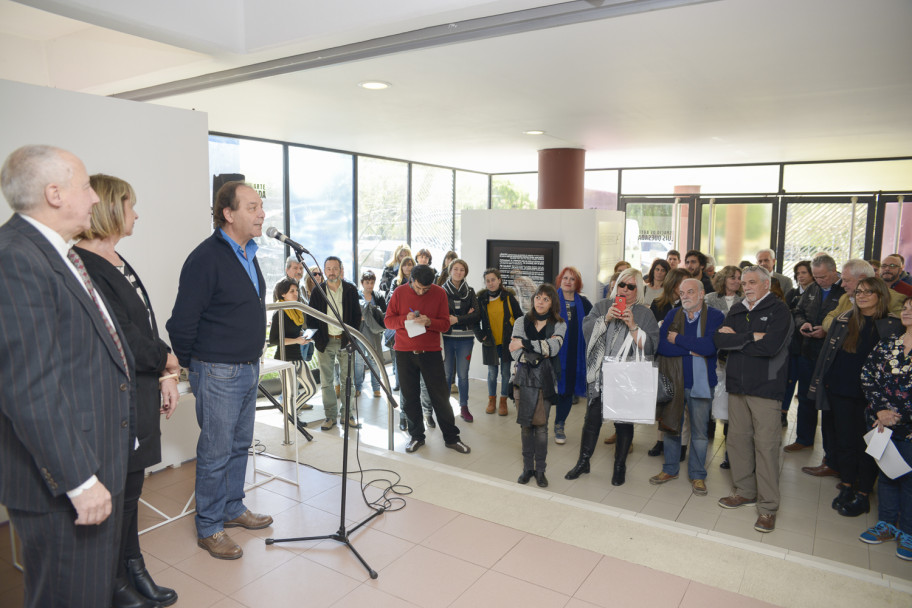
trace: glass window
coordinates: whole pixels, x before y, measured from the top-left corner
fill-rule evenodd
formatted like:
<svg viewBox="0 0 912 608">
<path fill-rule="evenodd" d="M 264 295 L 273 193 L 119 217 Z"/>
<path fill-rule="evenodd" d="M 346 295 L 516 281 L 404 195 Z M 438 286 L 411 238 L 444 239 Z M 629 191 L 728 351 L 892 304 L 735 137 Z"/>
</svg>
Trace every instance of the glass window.
<svg viewBox="0 0 912 608">
<path fill-rule="evenodd" d="M 867 199 L 840 197 L 834 197 L 831 202 L 801 201 L 787 203 L 785 241 L 782 273 L 792 277 L 795 263 L 802 260 L 811 260 L 816 253 L 825 252 L 833 257 L 839 268 L 849 259 L 862 257 L 864 249 L 865 233 L 867 222 Z"/>
<path fill-rule="evenodd" d="M 890 197 L 885 206 L 884 223 L 884 228 L 881 251 L 878 259 L 882 260 L 886 256 L 895 253 L 900 253 L 906 260 L 906 270 L 912 266 L 912 201 L 912 197 L 901 195 L 897 197 Z"/>
<path fill-rule="evenodd" d="M 397 246 L 407 241 L 408 165 L 403 162 L 358 156 L 358 275 L 369 269 L 377 275 L 377 288 L 385 265 L 392 256 Z"/>
<path fill-rule="evenodd" d="M 912 189 L 912 159 L 907 160 L 847 162 L 837 163 L 816 163 L 785 166 L 783 180 L 784 189 L 788 192 L 857 192 L 896 191 Z"/>
<path fill-rule="evenodd" d="M 334 255 L 342 259 L 345 279 L 356 282 L 353 249 L 353 155 L 289 146 L 289 182 L 290 236 L 309 249 L 321 268 L 326 257 Z"/>
<path fill-rule="evenodd" d="M 617 210 L 618 194 L 618 170 L 591 170 L 584 173 L 584 195 L 583 208 L 591 209 Z"/>
<path fill-rule="evenodd" d="M 489 177 L 484 174 L 462 171 L 456 171 L 455 194 L 455 221 L 454 230 L 455 234 L 454 243 L 454 250 L 461 255 L 461 211 L 468 209 L 488 209 L 488 195 Z"/>
<path fill-rule="evenodd" d="M 538 177 L 537 173 L 523 174 L 493 175 L 491 182 L 491 209 L 537 209 Z"/>
<path fill-rule="evenodd" d="M 417 251 L 424 248 L 428 249 L 432 255 L 431 265 L 439 268 L 447 251 L 453 248 L 454 178 L 453 170 L 417 164 L 412 164 L 411 216 L 411 236 L 412 252 L 417 255 Z"/>
<path fill-rule="evenodd" d="M 644 273 L 648 272 L 653 260 L 658 257 L 664 259 L 667 252 L 675 248 L 674 203 L 657 202 L 655 203 L 627 203 L 626 209 L 625 251 L 624 258 L 632 267 L 640 269 Z M 611 273 L 609 268 L 608 277 L 600 278 L 600 282 L 607 283 Z"/>
<path fill-rule="evenodd" d="M 257 259 L 267 286 L 267 301 L 272 302 L 272 288 L 284 275 L 284 247 L 278 246 L 276 241 L 265 236 L 266 227 L 274 226 L 280 230 L 284 230 L 284 187 L 283 146 L 279 144 L 242 139 L 217 136 L 209 136 L 209 159 L 210 172 L 212 176 L 229 173 L 243 174 L 247 183 L 255 189 L 263 200 L 266 217 L 263 226 L 263 236 L 256 238 L 258 248 Z M 210 195 L 210 208 L 213 197 Z"/>
<path fill-rule="evenodd" d="M 717 271 L 726 265 L 738 265 L 743 260 L 756 261 L 756 252 L 770 246 L 772 219 L 772 203 L 758 203 L 746 204 L 736 203 L 716 204 L 708 201 L 703 203 L 701 222 L 701 237 L 700 250 L 715 258 Z"/>
<path fill-rule="evenodd" d="M 778 191 L 779 165 L 758 165 L 756 166 L 709 167 L 690 167 L 655 169 L 624 169 L 622 175 L 622 191 L 623 195 L 644 194 L 674 194 L 677 186 L 698 186 L 701 193 L 721 194 L 774 193 Z"/>
</svg>

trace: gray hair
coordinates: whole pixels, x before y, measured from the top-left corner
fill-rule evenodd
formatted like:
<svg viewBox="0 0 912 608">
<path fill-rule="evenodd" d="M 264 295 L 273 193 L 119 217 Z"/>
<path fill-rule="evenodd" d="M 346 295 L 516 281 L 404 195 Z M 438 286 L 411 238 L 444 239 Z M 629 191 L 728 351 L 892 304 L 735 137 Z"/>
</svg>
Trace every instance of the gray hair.
<svg viewBox="0 0 912 608">
<path fill-rule="evenodd" d="M 680 284 L 679 288 L 683 288 L 683 285 L 688 282 L 695 282 L 698 286 L 700 291 L 705 293 L 705 287 L 701 281 L 695 278 L 685 278 Z"/>
<path fill-rule="evenodd" d="M 299 261 L 295 255 L 291 255 L 287 257 L 285 265 L 285 270 L 288 270 L 291 266 L 293 264 L 302 264 L 303 267 L 303 263 Z"/>
<path fill-rule="evenodd" d="M 843 274 L 848 274 L 853 277 L 861 279 L 861 278 L 874 277 L 875 273 L 874 268 L 866 261 L 862 259 L 849 259 L 843 266 Z"/>
<path fill-rule="evenodd" d="M 51 146 L 43 145 L 28 145 L 19 148 L 9 155 L 0 170 L 0 188 L 9 205 L 15 212 L 26 213 L 35 209 L 45 201 L 45 188 L 50 184 L 68 185 L 72 178 L 73 168 L 64 155 L 65 151 Z"/>
<path fill-rule="evenodd" d="M 768 253 L 773 261 L 777 260 L 776 259 L 776 254 L 774 250 L 770 248 L 765 248 L 767 249 L 762 249 L 757 252 L 757 256 L 759 259 L 760 254 L 764 253 Z"/>
<path fill-rule="evenodd" d="M 760 266 L 750 266 L 742 269 L 742 280 L 745 274 L 752 273 L 760 274 L 765 281 L 770 282 L 771 280 L 771 276 L 769 272 L 764 267 Z"/>
<path fill-rule="evenodd" d="M 714 268 L 716 264 L 715 258 L 711 255 L 707 255 L 706 258 L 706 268 L 712 267 Z"/>
<path fill-rule="evenodd" d="M 837 271 L 837 265 L 835 261 L 832 257 L 827 254 L 819 254 L 811 261 L 812 267 L 818 268 L 822 266 L 826 267 L 830 271 Z"/>
</svg>

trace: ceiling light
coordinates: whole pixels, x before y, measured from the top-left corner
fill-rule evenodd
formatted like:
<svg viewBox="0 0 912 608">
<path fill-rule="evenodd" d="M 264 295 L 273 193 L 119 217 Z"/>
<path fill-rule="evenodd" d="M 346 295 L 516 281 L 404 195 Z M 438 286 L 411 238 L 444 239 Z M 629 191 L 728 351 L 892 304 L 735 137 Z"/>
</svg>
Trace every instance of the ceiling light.
<svg viewBox="0 0 912 608">
<path fill-rule="evenodd" d="M 528 130 L 523 132 L 524 134 L 529 135 L 542 135 L 546 132 L 542 130 Z"/>
<path fill-rule="evenodd" d="M 392 85 L 390 83 L 382 81 L 364 81 L 359 83 L 358 87 L 359 86 L 365 89 L 372 90 L 382 90 L 390 87 Z"/>
</svg>

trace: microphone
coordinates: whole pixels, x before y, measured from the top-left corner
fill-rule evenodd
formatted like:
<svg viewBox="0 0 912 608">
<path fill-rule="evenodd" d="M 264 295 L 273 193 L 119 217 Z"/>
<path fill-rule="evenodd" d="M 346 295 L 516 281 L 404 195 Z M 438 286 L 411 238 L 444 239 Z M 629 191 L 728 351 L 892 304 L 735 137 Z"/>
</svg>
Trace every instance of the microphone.
<svg viewBox="0 0 912 608">
<path fill-rule="evenodd" d="M 310 252 L 305 247 L 291 239 L 289 237 L 282 233 L 274 227 L 269 227 L 266 231 L 266 235 L 288 245 L 293 249 L 301 253 L 310 255 Z"/>
</svg>

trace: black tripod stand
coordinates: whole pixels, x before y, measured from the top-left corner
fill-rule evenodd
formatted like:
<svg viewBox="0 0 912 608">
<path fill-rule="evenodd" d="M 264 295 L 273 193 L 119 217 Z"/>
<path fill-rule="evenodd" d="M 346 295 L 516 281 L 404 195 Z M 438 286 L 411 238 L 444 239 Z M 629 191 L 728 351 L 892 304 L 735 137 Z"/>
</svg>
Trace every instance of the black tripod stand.
<svg viewBox="0 0 912 608">
<path fill-rule="evenodd" d="M 313 276 L 305 263 L 301 263 L 318 290 L 322 293 L 327 306 L 339 322 L 343 333 L 344 348 L 348 354 L 348 359 L 344 393 L 344 401 L 342 481 L 339 529 L 333 534 L 317 536 L 274 539 L 269 537 L 265 541 L 267 545 L 282 542 L 317 540 L 334 540 L 347 546 L 367 570 L 372 580 L 378 578 L 378 573 L 372 569 L 351 543 L 350 535 L 384 512 L 386 508 L 380 507 L 363 521 L 349 530 L 346 527 L 345 513 L 346 509 L 348 462 L 348 449 L 351 414 L 352 378 L 352 360 L 356 351 L 367 360 L 366 354 L 345 325 L 341 315 L 323 289 Z M 393 395 L 383 386 L 391 400 Z M 297 251 L 297 258 L 301 260 L 301 253 Z M 321 383 L 327 380 L 321 377 Z"/>
</svg>

